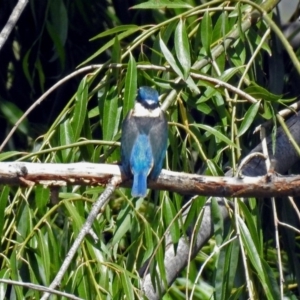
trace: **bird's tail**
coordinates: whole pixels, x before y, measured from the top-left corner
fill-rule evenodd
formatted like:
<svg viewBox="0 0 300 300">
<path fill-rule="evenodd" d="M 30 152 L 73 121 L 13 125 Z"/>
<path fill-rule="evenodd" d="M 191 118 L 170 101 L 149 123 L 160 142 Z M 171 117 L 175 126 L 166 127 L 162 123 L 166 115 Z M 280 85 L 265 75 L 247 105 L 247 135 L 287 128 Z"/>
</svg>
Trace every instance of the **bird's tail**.
<svg viewBox="0 0 300 300">
<path fill-rule="evenodd" d="M 146 196 L 147 188 L 147 174 L 144 172 L 140 172 L 136 174 L 134 174 L 133 184 L 131 192 L 131 195 L 134 197 L 144 197 Z"/>
</svg>

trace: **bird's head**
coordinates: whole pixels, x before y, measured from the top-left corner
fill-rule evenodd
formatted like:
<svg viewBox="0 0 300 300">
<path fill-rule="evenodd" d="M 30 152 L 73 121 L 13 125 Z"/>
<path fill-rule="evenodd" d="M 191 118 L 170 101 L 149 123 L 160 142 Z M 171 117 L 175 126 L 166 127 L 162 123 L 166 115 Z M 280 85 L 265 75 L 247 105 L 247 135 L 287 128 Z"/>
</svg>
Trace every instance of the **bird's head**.
<svg viewBox="0 0 300 300">
<path fill-rule="evenodd" d="M 159 96 L 158 92 L 154 89 L 150 87 L 146 86 L 143 86 L 138 89 L 137 99 L 136 99 L 138 103 L 139 103 L 146 108 L 152 110 L 158 107 L 159 107 Z"/>
</svg>

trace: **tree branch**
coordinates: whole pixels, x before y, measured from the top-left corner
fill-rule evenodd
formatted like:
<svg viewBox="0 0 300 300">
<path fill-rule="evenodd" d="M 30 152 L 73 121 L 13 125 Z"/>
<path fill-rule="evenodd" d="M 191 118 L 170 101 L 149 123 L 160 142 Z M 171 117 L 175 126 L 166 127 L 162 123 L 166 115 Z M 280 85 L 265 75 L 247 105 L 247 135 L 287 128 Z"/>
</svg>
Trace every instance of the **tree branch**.
<svg viewBox="0 0 300 300">
<path fill-rule="evenodd" d="M 28 2 L 28 0 L 19 0 L 17 4 L 11 14 L 6 24 L 2 30 L 0 34 L 0 50 L 1 50 L 8 37 L 12 30 L 15 26 L 21 14 L 26 6 Z"/>
<path fill-rule="evenodd" d="M 218 177 L 208 176 L 163 170 L 157 181 L 149 181 L 149 189 L 166 190 L 182 194 L 227 197 L 243 197 L 300 196 L 300 176 L 282 176 L 275 173 L 269 173 L 265 175 L 253 177 L 240 174 L 234 177 Z M 126 178 L 119 165 L 83 163 L 59 164 L 29 163 L 11 162 L 2 162 L 0 165 L 0 184 L 6 184 L 28 186 L 32 186 L 36 184 L 41 184 L 47 186 L 88 185 L 107 185 L 113 176 L 120 178 L 120 187 L 131 187 L 132 183 L 131 179 Z M 256 161 L 256 155 L 251 159 Z"/>
</svg>

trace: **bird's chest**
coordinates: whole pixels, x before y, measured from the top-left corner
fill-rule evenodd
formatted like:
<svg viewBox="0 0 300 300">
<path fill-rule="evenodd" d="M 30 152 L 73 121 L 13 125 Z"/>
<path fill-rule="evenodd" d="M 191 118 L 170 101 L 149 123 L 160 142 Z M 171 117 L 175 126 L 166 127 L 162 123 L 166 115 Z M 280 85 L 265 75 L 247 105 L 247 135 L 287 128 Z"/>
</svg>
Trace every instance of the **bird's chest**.
<svg viewBox="0 0 300 300">
<path fill-rule="evenodd" d="M 157 118 L 151 117 L 133 117 L 134 119 L 134 123 L 136 124 L 136 128 L 139 133 L 142 134 L 149 135 L 150 130 L 154 127 L 157 122 Z"/>
</svg>

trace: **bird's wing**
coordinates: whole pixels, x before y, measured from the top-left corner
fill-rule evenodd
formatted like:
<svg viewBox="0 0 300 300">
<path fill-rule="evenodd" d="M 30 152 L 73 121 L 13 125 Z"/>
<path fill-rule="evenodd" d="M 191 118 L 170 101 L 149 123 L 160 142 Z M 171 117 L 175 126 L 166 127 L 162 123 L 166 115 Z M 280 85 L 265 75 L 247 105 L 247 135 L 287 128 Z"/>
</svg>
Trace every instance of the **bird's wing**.
<svg viewBox="0 0 300 300">
<path fill-rule="evenodd" d="M 156 145 L 152 147 L 152 151 L 154 159 L 154 166 L 150 176 L 152 179 L 156 179 L 159 175 L 162 168 L 164 158 L 165 158 L 166 151 L 167 147 L 168 131 L 168 125 L 166 117 L 164 113 L 165 112 L 161 112 L 159 118 L 157 118 L 157 122 L 150 128 L 149 135 L 151 145 Z"/>
<path fill-rule="evenodd" d="M 130 166 L 130 158 L 132 150 L 134 144 L 139 131 L 136 124 L 134 117 L 132 117 L 132 111 L 133 113 L 132 109 L 127 115 L 123 122 L 122 126 L 121 147 L 121 159 L 123 168 L 128 177 L 129 176 L 131 175 Z"/>
</svg>

